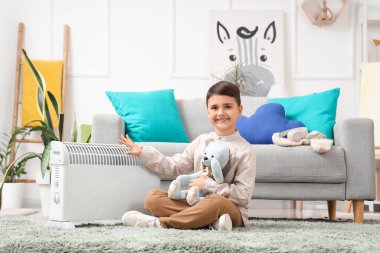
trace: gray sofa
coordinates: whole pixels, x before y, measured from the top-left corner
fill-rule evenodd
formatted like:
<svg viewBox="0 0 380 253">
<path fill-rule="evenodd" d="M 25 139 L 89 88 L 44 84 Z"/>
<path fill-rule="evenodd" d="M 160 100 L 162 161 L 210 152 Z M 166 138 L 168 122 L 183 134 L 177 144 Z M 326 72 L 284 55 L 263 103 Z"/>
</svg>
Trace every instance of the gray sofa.
<svg viewBox="0 0 380 253">
<path fill-rule="evenodd" d="M 253 199 L 294 200 L 326 200 L 328 204 L 329 219 L 335 219 L 336 211 L 336 200 L 353 200 L 354 212 L 354 222 L 363 223 L 364 205 L 364 200 L 374 200 L 375 194 L 374 126 L 372 120 L 363 118 L 352 118 L 337 123 L 334 127 L 334 138 L 335 144 L 330 152 L 323 154 L 319 154 L 313 151 L 310 146 L 286 147 L 281 147 L 274 145 L 251 145 L 257 155 L 257 169 L 256 182 L 253 195 Z M 193 141 L 199 134 L 210 132 L 213 128 L 207 117 L 205 99 L 180 99 L 176 101 L 189 139 Z M 124 133 L 124 122 L 117 114 L 98 114 L 93 116 L 92 142 L 99 143 L 119 143 L 119 136 Z M 184 143 L 142 143 L 155 147 L 166 155 L 170 156 L 183 151 L 188 144 Z M 242 97 L 243 115 L 250 116 L 261 105 L 267 102 L 266 98 L 250 97 Z M 172 178 L 161 178 L 163 189 Z"/>
</svg>

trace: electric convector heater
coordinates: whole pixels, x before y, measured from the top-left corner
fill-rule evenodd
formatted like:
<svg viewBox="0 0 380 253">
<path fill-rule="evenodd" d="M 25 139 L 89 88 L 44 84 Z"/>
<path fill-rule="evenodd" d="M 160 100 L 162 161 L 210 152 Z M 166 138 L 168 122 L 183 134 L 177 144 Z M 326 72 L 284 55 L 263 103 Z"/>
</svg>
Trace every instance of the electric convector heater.
<svg viewBox="0 0 380 253">
<path fill-rule="evenodd" d="M 135 156 L 126 155 L 126 152 L 130 149 L 123 145 L 83 143 L 57 142 L 53 140 L 50 160 L 51 174 L 51 185 L 49 219 L 51 221 L 65 222 L 91 220 L 111 220 L 120 219 L 124 212 L 131 210 L 137 210 L 146 212 L 143 206 L 144 198 L 148 191 L 154 188 L 159 188 L 160 184 L 160 178 L 141 165 Z"/>
</svg>

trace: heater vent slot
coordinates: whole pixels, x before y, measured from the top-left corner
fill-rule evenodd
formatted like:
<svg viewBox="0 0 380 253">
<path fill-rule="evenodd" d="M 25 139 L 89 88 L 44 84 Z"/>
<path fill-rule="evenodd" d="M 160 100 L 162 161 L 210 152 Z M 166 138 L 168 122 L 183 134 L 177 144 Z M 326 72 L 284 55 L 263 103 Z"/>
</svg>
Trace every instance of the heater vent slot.
<svg viewBox="0 0 380 253">
<path fill-rule="evenodd" d="M 60 171 L 58 166 L 54 166 L 54 170 L 52 171 L 54 171 L 53 176 L 54 174 L 54 179 L 57 180 L 59 180 L 60 176 L 59 173 Z"/>
<path fill-rule="evenodd" d="M 62 142 L 67 148 L 69 155 L 69 160 L 71 165 L 81 164 L 92 165 L 106 165 L 135 166 L 139 166 L 140 162 L 138 161 L 137 157 L 130 155 L 125 154 L 132 149 L 124 145 L 110 144 L 81 143 L 67 142 Z"/>
</svg>

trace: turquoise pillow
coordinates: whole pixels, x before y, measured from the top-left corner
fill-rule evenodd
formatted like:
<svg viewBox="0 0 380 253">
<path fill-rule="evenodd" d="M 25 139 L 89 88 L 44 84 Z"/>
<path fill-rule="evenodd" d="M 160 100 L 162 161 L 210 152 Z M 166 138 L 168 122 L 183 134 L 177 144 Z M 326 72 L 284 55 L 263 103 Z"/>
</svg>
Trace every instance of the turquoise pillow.
<svg viewBox="0 0 380 253">
<path fill-rule="evenodd" d="M 323 92 L 310 94 L 311 95 L 292 97 L 288 98 L 268 99 L 268 102 L 272 103 L 276 103 L 280 104 L 284 106 L 287 119 L 292 120 L 297 120 L 302 122 L 307 128 L 309 132 L 315 130 L 320 132 L 324 134 L 327 138 L 332 139 L 333 137 L 333 128 L 335 123 L 336 115 L 337 103 L 340 92 L 340 88 L 334 88 L 336 89 L 328 90 Z"/>
<path fill-rule="evenodd" d="M 113 92 L 107 91 L 106 94 L 114 107 L 118 115 L 124 120 L 126 128 L 126 132 L 133 141 L 140 142 L 189 142 L 175 101 L 173 88 L 168 90 L 161 90 L 145 92 Z"/>
</svg>

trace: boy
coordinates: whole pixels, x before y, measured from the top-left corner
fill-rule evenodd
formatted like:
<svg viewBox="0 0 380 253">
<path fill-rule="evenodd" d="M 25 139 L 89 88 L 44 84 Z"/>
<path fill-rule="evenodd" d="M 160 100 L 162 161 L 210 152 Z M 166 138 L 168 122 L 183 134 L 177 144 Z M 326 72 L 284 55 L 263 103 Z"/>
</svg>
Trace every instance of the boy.
<svg viewBox="0 0 380 253">
<path fill-rule="evenodd" d="M 125 213 L 122 218 L 123 224 L 128 226 L 147 227 L 155 227 L 189 229 L 201 228 L 209 226 L 221 230 L 230 230 L 234 227 L 244 227 L 248 218 L 248 205 L 252 195 L 256 172 L 256 161 L 255 154 L 249 143 L 242 138 L 236 129 L 236 122 L 243 109 L 241 102 L 239 89 L 233 84 L 225 81 L 221 81 L 211 86 L 207 93 L 206 102 L 209 119 L 216 132 L 202 134 L 189 144 L 182 154 L 177 154 L 172 157 L 166 157 L 154 148 L 147 146 L 142 147 L 136 144 L 130 139 L 122 136 L 120 142 L 133 149 L 127 154 L 137 156 L 142 164 L 151 170 L 162 175 L 173 176 L 191 173 L 202 168 L 202 160 L 205 149 L 210 142 L 220 141 L 228 145 L 230 150 L 230 161 L 223 170 L 224 182 L 219 184 L 209 177 L 202 175 L 190 182 L 189 187 L 196 186 L 210 194 L 193 206 L 189 206 L 186 202 L 170 199 L 166 191 L 160 190 L 153 190 L 146 195 L 145 202 L 145 208 L 155 216 L 146 215 L 136 211 L 130 211 Z"/>
</svg>

